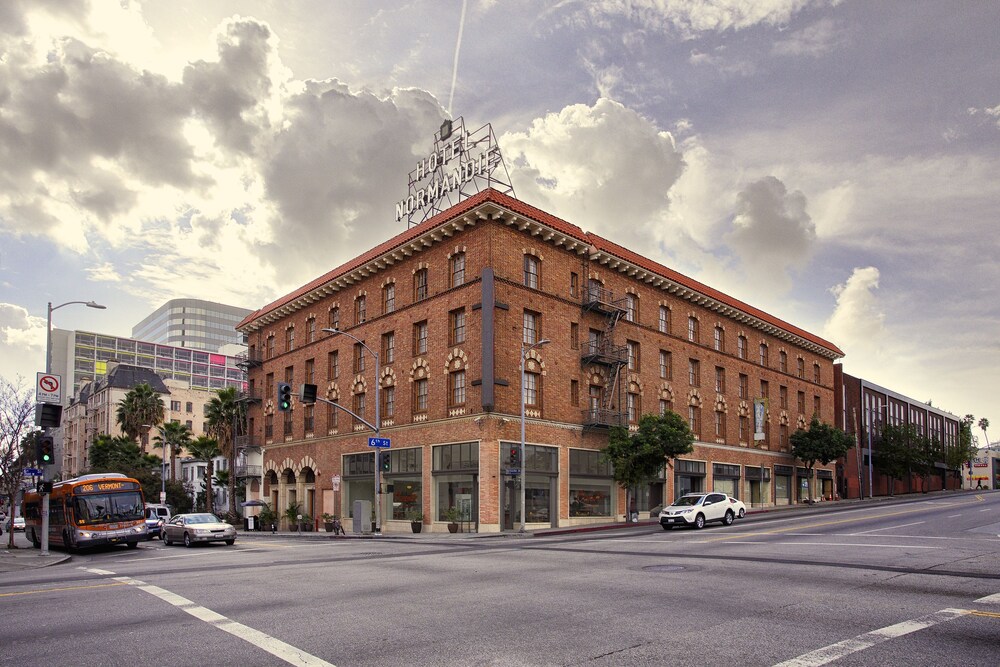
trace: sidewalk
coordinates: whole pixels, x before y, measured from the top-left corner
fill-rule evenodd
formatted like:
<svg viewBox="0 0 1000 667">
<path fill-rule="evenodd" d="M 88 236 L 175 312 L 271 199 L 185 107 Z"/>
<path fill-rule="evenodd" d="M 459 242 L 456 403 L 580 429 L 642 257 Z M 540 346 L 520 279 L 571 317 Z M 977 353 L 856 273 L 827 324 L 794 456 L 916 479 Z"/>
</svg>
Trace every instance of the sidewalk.
<svg viewBox="0 0 1000 667">
<path fill-rule="evenodd" d="M 238 531 L 238 542 L 277 539 L 306 540 L 369 540 L 462 541 L 473 539 L 523 539 L 657 526 L 659 521 L 648 516 L 637 523 L 619 522 L 539 529 L 522 534 L 517 532 L 489 533 L 461 532 L 452 534 L 447 532 L 388 532 L 381 535 L 359 534 L 336 535 L 322 531 L 293 532 L 283 531 L 272 533 L 268 531 Z M 986 493 L 990 491 L 959 490 L 897 496 L 820 502 L 810 505 L 802 504 L 748 509 L 747 516 L 755 522 L 777 519 L 793 514 L 797 516 L 810 516 L 855 506 L 891 506 L 910 503 L 931 497 L 941 497 L 946 498 Z M 49 555 L 43 556 L 24 539 L 22 533 L 14 538 L 24 546 L 11 550 L 6 549 L 7 534 L 0 538 L 0 574 L 50 566 L 71 560 L 71 555 L 59 550 L 50 550 Z"/>
</svg>

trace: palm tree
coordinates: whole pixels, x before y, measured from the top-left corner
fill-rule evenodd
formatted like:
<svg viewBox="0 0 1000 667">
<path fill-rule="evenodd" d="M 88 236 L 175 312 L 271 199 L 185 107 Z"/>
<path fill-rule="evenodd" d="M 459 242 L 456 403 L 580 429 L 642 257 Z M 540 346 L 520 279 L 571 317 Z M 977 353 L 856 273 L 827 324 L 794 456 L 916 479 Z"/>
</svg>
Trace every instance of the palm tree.
<svg viewBox="0 0 1000 667">
<path fill-rule="evenodd" d="M 178 452 L 188 446 L 191 441 L 192 434 L 189 428 L 184 424 L 177 422 L 168 422 L 158 428 L 160 434 L 153 438 L 155 446 L 163 448 L 170 447 L 169 458 L 170 456 L 170 481 L 175 480 L 175 460 Z"/>
<path fill-rule="evenodd" d="M 150 427 L 156 426 L 162 422 L 164 417 L 164 406 L 161 398 L 147 382 L 137 385 L 127 392 L 124 398 L 119 402 L 116 415 L 118 424 L 125 435 L 134 440 L 138 440 L 142 436 L 140 444 L 142 453 L 146 454 L 148 432 Z"/>
<path fill-rule="evenodd" d="M 235 471 L 236 450 L 235 445 L 235 436 L 245 430 L 246 418 L 246 404 L 240 401 L 235 387 L 229 387 L 215 391 L 216 395 L 206 404 L 205 413 L 207 433 L 217 439 L 221 452 L 228 459 L 230 471 Z M 235 485 L 235 474 L 229 474 L 227 488 L 229 503 L 229 513 L 232 517 L 237 515 Z"/>
<path fill-rule="evenodd" d="M 200 436 L 187 446 L 189 453 L 194 460 L 199 461 L 205 461 L 207 465 L 205 477 L 206 491 L 206 511 L 213 512 L 212 493 L 212 479 L 214 475 L 214 468 L 213 459 L 221 455 L 221 452 L 215 439 L 205 436 Z"/>
</svg>

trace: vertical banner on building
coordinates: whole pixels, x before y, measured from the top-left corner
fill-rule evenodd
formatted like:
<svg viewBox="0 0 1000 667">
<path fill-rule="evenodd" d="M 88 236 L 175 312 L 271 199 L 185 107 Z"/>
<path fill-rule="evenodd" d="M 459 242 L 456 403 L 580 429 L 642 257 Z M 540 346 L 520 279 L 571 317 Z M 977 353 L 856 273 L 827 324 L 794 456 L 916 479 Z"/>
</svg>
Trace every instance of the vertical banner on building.
<svg viewBox="0 0 1000 667">
<path fill-rule="evenodd" d="M 766 399 L 762 398 L 754 399 L 754 435 L 753 439 L 756 441 L 761 441 L 765 439 L 765 420 L 767 405 Z"/>
</svg>

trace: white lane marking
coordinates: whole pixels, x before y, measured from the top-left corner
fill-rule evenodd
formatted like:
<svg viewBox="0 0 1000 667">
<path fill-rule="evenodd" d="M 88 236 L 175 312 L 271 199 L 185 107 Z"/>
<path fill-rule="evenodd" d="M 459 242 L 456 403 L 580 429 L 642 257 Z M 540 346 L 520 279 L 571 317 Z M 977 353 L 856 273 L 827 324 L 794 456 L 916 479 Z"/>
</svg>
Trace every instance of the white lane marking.
<svg viewBox="0 0 1000 667">
<path fill-rule="evenodd" d="M 853 533 L 853 535 L 863 535 L 871 533 L 876 532 L 911 526 L 918 525 L 925 523 L 924 521 L 919 521 L 906 524 L 891 526 L 875 529 Z"/>
<path fill-rule="evenodd" d="M 987 604 L 1000 604 L 1000 592 L 995 594 L 989 595 L 975 600 L 974 603 Z"/>
<path fill-rule="evenodd" d="M 979 510 L 981 512 L 995 511 L 992 509 L 994 508 L 988 508 Z"/>
<path fill-rule="evenodd" d="M 830 663 L 846 656 L 869 648 L 885 641 L 908 634 L 969 614 L 969 610 L 948 608 L 928 615 L 869 632 L 810 652 L 779 664 L 774 667 L 817 667 Z"/>
<path fill-rule="evenodd" d="M 943 547 L 903 545 L 869 544 L 845 543 L 809 542 L 755 542 L 739 540 L 732 540 L 727 542 L 717 544 L 727 544 L 734 545 L 751 543 L 756 544 L 784 545 L 793 546 L 840 546 L 860 548 L 884 548 L 937 550 Z"/>
<path fill-rule="evenodd" d="M 306 667 L 335 667 L 335 665 L 255 629 L 230 619 L 167 590 L 127 576 L 115 576 L 114 572 L 89 568 L 80 568 L 89 572 L 111 576 L 114 580 L 134 586 L 170 604 L 195 617 L 266 651 L 291 665 Z"/>
<path fill-rule="evenodd" d="M 954 518 L 959 517 L 962 515 L 960 514 L 955 514 L 953 515 L 949 515 L 945 518 Z"/>
</svg>

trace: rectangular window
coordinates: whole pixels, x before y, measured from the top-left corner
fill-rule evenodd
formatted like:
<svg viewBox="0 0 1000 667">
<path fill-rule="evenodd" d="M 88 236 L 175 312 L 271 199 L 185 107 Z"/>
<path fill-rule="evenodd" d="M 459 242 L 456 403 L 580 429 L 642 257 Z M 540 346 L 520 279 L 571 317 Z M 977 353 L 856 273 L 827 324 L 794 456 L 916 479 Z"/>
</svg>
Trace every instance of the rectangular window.
<svg viewBox="0 0 1000 667">
<path fill-rule="evenodd" d="M 524 372 L 524 401 L 526 406 L 537 407 L 539 402 L 538 387 L 538 374 L 526 371 Z"/>
<path fill-rule="evenodd" d="M 538 289 L 539 285 L 539 261 L 535 256 L 525 254 L 524 257 L 524 269 L 523 284 L 529 288 Z"/>
<path fill-rule="evenodd" d="M 414 382 L 414 411 L 422 413 L 427 411 L 428 397 L 428 379 L 421 379 Z"/>
<path fill-rule="evenodd" d="M 365 372 L 365 362 L 364 349 L 361 343 L 355 343 L 353 347 L 353 372 L 357 374 Z"/>
<path fill-rule="evenodd" d="M 570 322 L 570 347 L 575 350 L 579 349 L 579 325 L 575 322 Z"/>
<path fill-rule="evenodd" d="M 465 281 L 465 253 L 458 253 L 451 257 L 451 287 L 457 287 L 463 285 Z"/>
<path fill-rule="evenodd" d="M 428 297 L 428 271 L 425 267 L 416 271 L 414 275 L 414 301 L 419 301 Z"/>
<path fill-rule="evenodd" d="M 764 398 L 769 398 L 769 383 L 765 380 L 760 380 L 760 396 Z"/>
<path fill-rule="evenodd" d="M 689 426 L 692 433 L 697 437 L 700 433 L 700 408 L 693 406 L 688 406 L 688 412 Z"/>
<path fill-rule="evenodd" d="M 355 308 L 355 324 L 360 324 L 366 321 L 366 297 L 362 295 L 357 297 L 354 302 Z"/>
<path fill-rule="evenodd" d="M 739 441 L 742 443 L 747 443 L 749 438 L 749 417 L 745 416 L 739 416 Z"/>
<path fill-rule="evenodd" d="M 314 359 L 309 359 L 305 361 L 305 375 L 304 382 L 310 384 L 315 384 L 314 372 L 314 368 L 315 364 Z"/>
<path fill-rule="evenodd" d="M 661 305 L 659 309 L 658 330 L 663 333 L 669 333 L 670 311 L 668 307 Z"/>
<path fill-rule="evenodd" d="M 779 403 L 781 409 L 788 409 L 788 390 L 786 386 L 779 386 Z"/>
<path fill-rule="evenodd" d="M 464 368 L 463 370 L 454 371 L 449 374 L 449 385 L 450 406 L 454 407 L 459 406 L 464 406 L 466 401 L 466 376 Z"/>
<path fill-rule="evenodd" d="M 739 398 L 743 399 L 745 400 L 749 398 L 748 383 L 748 376 L 744 374 L 739 374 Z"/>
<path fill-rule="evenodd" d="M 383 312 L 388 314 L 395 311 L 395 283 L 389 283 L 383 287 Z"/>
<path fill-rule="evenodd" d="M 726 430 L 725 413 L 721 412 L 715 412 L 715 435 L 717 440 L 724 441 L 726 434 Z"/>
<path fill-rule="evenodd" d="M 818 395 L 814 395 L 813 400 L 813 414 L 818 417 L 820 414 L 820 398 Z"/>
<path fill-rule="evenodd" d="M 570 380 L 570 400 L 571 406 L 579 406 L 579 382 L 576 380 Z"/>
<path fill-rule="evenodd" d="M 572 448 L 569 452 L 570 469 L 569 486 L 569 517 L 611 517 L 613 513 L 613 501 L 617 493 L 617 486 L 613 479 L 610 464 L 602 459 L 599 451 L 578 450 Z"/>
<path fill-rule="evenodd" d="M 669 405 L 669 401 L 660 398 L 659 403 L 659 415 L 664 416 L 670 408 Z"/>
<path fill-rule="evenodd" d="M 805 393 L 800 390 L 797 394 L 797 408 L 799 413 L 805 413 Z"/>
<path fill-rule="evenodd" d="M 294 326 L 289 326 L 285 331 L 285 348 L 286 352 L 294 350 Z"/>
<path fill-rule="evenodd" d="M 428 325 L 426 320 L 414 324 L 414 328 L 413 345 L 414 355 L 421 355 L 427 353 Z"/>
<path fill-rule="evenodd" d="M 329 310 L 329 328 L 336 329 L 340 328 L 339 307 L 334 307 Z"/>
<path fill-rule="evenodd" d="M 699 321 L 694 317 L 692 316 L 688 318 L 688 341 L 697 343 L 699 339 Z"/>
<path fill-rule="evenodd" d="M 779 351 L 779 370 L 783 373 L 787 373 L 787 353 L 784 351 Z"/>
<path fill-rule="evenodd" d="M 528 344 L 536 344 L 540 339 L 540 323 L 541 315 L 531 311 L 525 310 L 523 314 L 523 343 Z"/>
<path fill-rule="evenodd" d="M 395 387 L 392 386 L 381 389 L 380 395 L 382 400 L 381 413 L 380 417 L 383 419 L 390 419 L 394 417 L 395 395 Z"/>
<path fill-rule="evenodd" d="M 334 351 L 329 353 L 328 354 L 328 378 L 331 380 L 335 380 L 339 378 L 339 352 Z"/>
<path fill-rule="evenodd" d="M 664 350 L 660 350 L 659 355 L 659 372 L 660 378 L 668 380 L 672 379 L 672 356 L 671 352 Z"/>
<path fill-rule="evenodd" d="M 360 417 L 367 420 L 365 412 L 366 410 L 366 395 L 363 393 L 353 395 L 353 412 Z M 361 426 L 362 424 L 360 421 L 354 420 L 355 426 Z"/>
<path fill-rule="evenodd" d="M 714 349 L 717 351 L 724 352 L 724 330 L 720 327 L 716 326 L 714 330 Z"/>
<path fill-rule="evenodd" d="M 626 412 L 628 421 L 630 424 L 634 424 L 638 423 L 639 417 L 639 396 L 635 393 L 630 392 L 626 394 Z"/>
<path fill-rule="evenodd" d="M 465 322 L 466 316 L 464 308 L 450 312 L 449 316 L 450 324 L 449 330 L 450 332 L 450 345 L 455 346 L 465 342 L 466 338 L 466 329 Z"/>
<path fill-rule="evenodd" d="M 740 335 L 737 340 L 738 344 L 738 358 L 742 359 L 746 359 L 747 349 L 746 351 L 747 340 L 744 336 Z"/>
<path fill-rule="evenodd" d="M 579 293 L 579 277 L 577 273 L 571 271 L 570 276 L 570 297 L 577 297 Z"/>
<path fill-rule="evenodd" d="M 628 293 L 625 295 L 626 301 L 625 319 L 630 322 L 637 322 L 638 298 L 635 294 Z"/>
<path fill-rule="evenodd" d="M 716 390 L 717 394 L 725 394 L 725 372 L 724 368 L 720 367 L 716 367 L 715 372 Z"/>
<path fill-rule="evenodd" d="M 316 326 L 315 317 L 310 317 L 307 321 L 307 339 L 310 343 L 315 341 Z"/>
<path fill-rule="evenodd" d="M 639 371 L 640 358 L 639 356 L 640 352 L 639 343 L 634 341 L 627 341 L 626 345 L 627 353 L 627 366 L 630 371 L 637 372 Z"/>
<path fill-rule="evenodd" d="M 818 363 L 814 363 L 813 368 L 813 381 L 816 383 L 820 383 L 821 379 L 821 375 L 820 366 Z"/>
<path fill-rule="evenodd" d="M 181 409 L 181 402 L 172 400 L 170 403 L 170 407 L 171 411 L 180 411 Z"/>
<path fill-rule="evenodd" d="M 700 386 L 700 364 L 698 360 L 693 359 L 689 359 L 689 386 L 696 387 Z"/>
<path fill-rule="evenodd" d="M 314 412 L 315 404 L 306 404 L 304 407 L 304 428 L 306 433 L 314 433 Z"/>
<path fill-rule="evenodd" d="M 804 360 L 800 357 L 796 359 L 797 365 L 797 377 L 804 378 Z"/>
<path fill-rule="evenodd" d="M 394 362 L 394 339 L 394 331 L 390 331 L 382 335 L 381 354 L 380 354 L 382 363 L 386 364 L 390 364 Z"/>
</svg>

